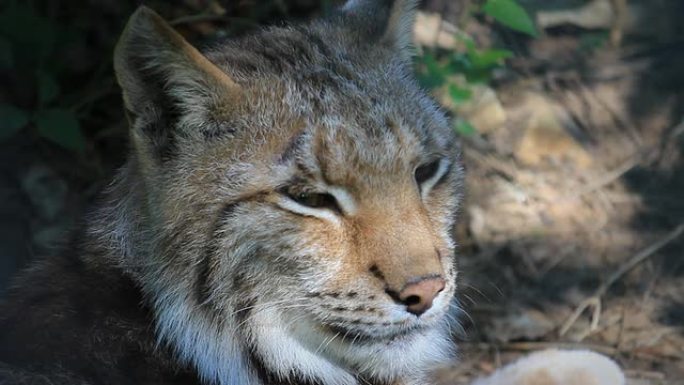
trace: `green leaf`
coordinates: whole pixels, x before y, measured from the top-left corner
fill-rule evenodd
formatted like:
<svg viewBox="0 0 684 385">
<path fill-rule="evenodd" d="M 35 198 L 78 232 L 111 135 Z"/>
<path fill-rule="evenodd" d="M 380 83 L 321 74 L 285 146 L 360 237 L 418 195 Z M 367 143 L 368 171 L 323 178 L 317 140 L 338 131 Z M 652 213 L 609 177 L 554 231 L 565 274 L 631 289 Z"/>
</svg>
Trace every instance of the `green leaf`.
<svg viewBox="0 0 684 385">
<path fill-rule="evenodd" d="M 0 140 L 4 140 L 12 136 L 29 122 L 29 117 L 28 113 L 14 106 L 5 104 L 0 104 Z"/>
<path fill-rule="evenodd" d="M 431 53 L 425 53 L 419 60 L 423 71 L 418 73 L 418 78 L 421 84 L 422 85 L 427 88 L 436 88 L 445 83 L 445 70 L 440 65 Z"/>
<path fill-rule="evenodd" d="M 507 50 L 491 49 L 480 51 L 474 51 L 470 53 L 470 59 L 473 68 L 478 69 L 490 69 L 502 65 L 504 60 L 513 56 L 512 52 Z"/>
<path fill-rule="evenodd" d="M 517 31 L 525 33 L 532 36 L 537 36 L 537 31 L 534 23 L 527 11 L 514 0 L 487 0 L 482 9 L 484 13 L 490 16 L 502 24 Z"/>
<path fill-rule="evenodd" d="M 85 147 L 85 140 L 81 131 L 79 122 L 74 113 L 68 110 L 57 108 L 39 111 L 34 118 L 40 135 L 45 138 L 68 149 L 82 152 Z"/>
<path fill-rule="evenodd" d="M 469 84 L 489 84 L 492 80 L 492 69 L 472 69 L 464 73 L 466 79 Z"/>
<path fill-rule="evenodd" d="M 456 33 L 455 36 L 456 39 L 461 42 L 465 45 L 467 51 L 475 50 L 476 48 L 476 44 L 473 38 L 467 34 L 465 33 Z"/>
<path fill-rule="evenodd" d="M 59 93 L 59 85 L 51 75 L 44 71 L 38 71 L 36 75 L 38 84 L 39 101 L 41 106 L 43 106 L 52 101 Z"/>
<path fill-rule="evenodd" d="M 448 71 L 452 73 L 464 73 L 468 71 L 472 68 L 472 64 L 469 55 L 464 53 L 459 52 L 455 52 L 455 53 L 449 56 L 449 62 L 447 68 Z"/>
<path fill-rule="evenodd" d="M 14 62 L 14 58 L 10 41 L 0 36 L 0 69 L 8 69 L 13 67 Z"/>
<path fill-rule="evenodd" d="M 455 124 L 455 128 L 456 132 L 463 136 L 471 136 L 475 134 L 476 132 L 476 128 L 469 122 L 465 120 L 459 120 L 461 119 L 457 120 Z"/>
<path fill-rule="evenodd" d="M 460 104 L 466 102 L 470 100 L 472 96 L 472 91 L 466 88 L 462 88 L 454 84 L 449 84 L 447 90 L 452 101 L 456 104 Z"/>
</svg>

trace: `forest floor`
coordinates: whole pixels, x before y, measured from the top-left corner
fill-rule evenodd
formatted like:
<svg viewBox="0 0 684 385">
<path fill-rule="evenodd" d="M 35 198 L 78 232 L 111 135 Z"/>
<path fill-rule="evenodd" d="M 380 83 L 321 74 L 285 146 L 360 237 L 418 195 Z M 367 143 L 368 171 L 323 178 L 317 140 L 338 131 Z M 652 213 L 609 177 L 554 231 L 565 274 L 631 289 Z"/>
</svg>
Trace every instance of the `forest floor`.
<svg viewBox="0 0 684 385">
<path fill-rule="evenodd" d="M 464 310 L 460 349 L 461 362 L 444 373 L 444 384 L 460 384 L 477 374 L 490 371 L 530 351 L 554 347 L 592 349 L 612 357 L 625 367 L 632 384 L 684 384 L 684 149 L 684 76 L 683 29 L 665 15 L 682 13 L 682 5 L 675 1 L 631 2 L 620 45 L 611 46 L 607 30 L 603 45 L 590 47 L 586 43 L 598 33 L 567 22 L 547 28 L 540 37 L 531 39 L 499 29 L 485 28 L 478 19 L 460 28 L 484 42 L 496 39 L 517 55 L 490 88 L 475 94 L 475 100 L 458 110 L 473 122 L 478 132 L 463 139 L 468 192 L 461 219 L 461 302 Z M 548 16 L 573 2 L 526 1 L 528 7 Z M 448 10 L 450 2 L 434 1 L 428 11 Z M 457 15 L 441 12 L 444 21 L 459 21 Z M 572 7 L 561 10 L 582 14 Z"/>
<path fill-rule="evenodd" d="M 421 7 L 424 16 L 438 16 L 440 29 L 450 24 L 472 36 L 479 45 L 504 47 L 515 54 L 487 85 L 475 88 L 471 102 L 447 109 L 471 121 L 477 132 L 462 138 L 467 173 L 467 193 L 458 227 L 460 276 L 461 328 L 454 331 L 459 344 L 459 363 L 440 372 L 439 384 L 463 384 L 529 352 L 549 348 L 589 348 L 612 357 L 626 369 L 632 385 L 684 384 L 684 131 L 684 28 L 679 21 L 684 5 L 678 0 L 630 1 L 618 44 L 611 44 L 610 25 L 583 26 L 571 21 L 548 25 L 536 39 L 507 30 L 482 17 L 465 17 L 468 1 L 428 0 Z M 81 152 L 62 149 L 28 129 L 0 143 L 0 248 L 4 256 L 0 259 L 0 293 L 12 274 L 39 255 L 49 254 L 125 159 L 127 135 L 118 92 L 111 71 L 111 49 L 135 2 L 107 0 L 55 10 L 48 1 L 41 11 L 86 37 L 56 51 L 53 56 L 69 62 L 71 67 L 54 71 L 63 94 L 58 105 L 76 112 L 86 141 Z M 207 37 L 230 24 L 236 31 L 287 17 L 304 18 L 321 11 L 319 0 L 274 1 L 272 6 L 256 6 L 261 2 L 180 0 L 150 3 L 191 38 Z M 0 70 L 0 100 L 31 109 L 38 97 L 32 68 Z M 581 0 L 520 0 L 536 17 L 585 5 Z M 221 4 L 227 13 L 220 17 L 207 17 L 207 4 Z"/>
</svg>

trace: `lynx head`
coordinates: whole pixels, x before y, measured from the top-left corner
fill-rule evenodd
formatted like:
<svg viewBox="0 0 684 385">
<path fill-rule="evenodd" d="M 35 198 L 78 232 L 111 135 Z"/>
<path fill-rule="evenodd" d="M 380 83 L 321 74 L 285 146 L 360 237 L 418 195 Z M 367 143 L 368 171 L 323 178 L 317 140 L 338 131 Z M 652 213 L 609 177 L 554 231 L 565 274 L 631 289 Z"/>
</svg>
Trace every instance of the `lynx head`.
<svg viewBox="0 0 684 385">
<path fill-rule="evenodd" d="M 422 383 L 422 371 L 449 358 L 448 321 L 456 281 L 452 229 L 460 196 L 461 169 L 454 135 L 444 115 L 417 85 L 412 75 L 410 45 L 413 1 L 352 0 L 331 17 L 308 25 L 271 28 L 244 38 L 225 41 L 199 53 L 150 9 L 141 8 L 132 16 L 116 49 L 115 66 L 131 127 L 132 153 L 117 185 L 118 203 L 111 206 L 109 239 L 124 255 L 121 264 L 139 280 L 155 311 L 159 338 L 173 346 L 181 357 L 195 365 L 206 380 L 226 384 L 299 383 L 341 384 L 406 382 Z"/>
</svg>

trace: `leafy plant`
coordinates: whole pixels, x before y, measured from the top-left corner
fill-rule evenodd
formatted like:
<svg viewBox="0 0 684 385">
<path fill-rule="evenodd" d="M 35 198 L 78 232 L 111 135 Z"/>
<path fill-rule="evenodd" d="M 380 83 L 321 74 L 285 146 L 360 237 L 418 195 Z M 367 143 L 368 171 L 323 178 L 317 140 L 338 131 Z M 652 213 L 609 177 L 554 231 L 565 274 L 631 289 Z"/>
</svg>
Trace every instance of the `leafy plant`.
<svg viewBox="0 0 684 385">
<path fill-rule="evenodd" d="M 512 52 L 500 49 L 478 49 L 473 40 L 465 35 L 459 38 L 464 42 L 465 50 L 461 52 L 456 51 L 441 55 L 433 50 L 424 52 L 418 59 L 417 66 L 417 74 L 420 84 L 429 89 L 443 89 L 444 93 L 454 105 L 461 105 L 468 102 L 472 99 L 474 84 L 486 84 L 490 82 L 494 71 L 504 65 L 504 60 L 513 56 Z M 462 135 L 473 135 L 476 131 L 472 124 L 461 119 L 454 122 L 454 128 Z"/>
<path fill-rule="evenodd" d="M 527 11 L 514 0 L 487 0 L 485 4 L 482 7 L 482 12 L 490 16 L 500 23 L 514 30 L 525 33 L 531 36 L 536 36 L 537 34 L 536 26 Z"/>
<path fill-rule="evenodd" d="M 470 36 L 459 34 L 456 39 L 461 41 L 464 48 L 456 51 L 441 52 L 436 50 L 426 50 L 416 59 L 417 74 L 420 84 L 429 89 L 441 89 L 454 105 L 461 105 L 472 100 L 474 84 L 490 84 L 494 71 L 505 66 L 505 60 L 513 56 L 512 52 L 504 49 L 486 48 L 479 48 Z M 478 10 L 511 29 L 533 36 L 537 34 L 535 25 L 527 11 L 514 0 L 487 0 Z M 459 134 L 467 136 L 477 133 L 475 127 L 469 122 L 459 118 L 454 121 L 454 128 Z"/>
<path fill-rule="evenodd" d="M 476 132 L 476 128 L 469 122 L 465 120 L 461 119 L 456 119 L 456 121 L 454 125 L 455 130 L 460 134 L 464 136 L 470 136 L 475 134 Z"/>
<path fill-rule="evenodd" d="M 22 107 L 11 104 L 0 104 L 0 140 L 8 139 L 21 130 L 35 128 L 35 132 L 40 136 L 70 150 L 84 151 L 85 141 L 75 111 L 60 105 L 57 100 L 62 94 L 57 78 L 61 70 L 60 60 L 54 60 L 57 48 L 66 44 L 75 35 L 66 28 L 39 14 L 28 4 L 20 2 L 13 2 L 0 12 L 0 69 L 12 71 L 21 87 L 31 88 L 32 102 L 26 104 L 30 107 Z"/>
</svg>

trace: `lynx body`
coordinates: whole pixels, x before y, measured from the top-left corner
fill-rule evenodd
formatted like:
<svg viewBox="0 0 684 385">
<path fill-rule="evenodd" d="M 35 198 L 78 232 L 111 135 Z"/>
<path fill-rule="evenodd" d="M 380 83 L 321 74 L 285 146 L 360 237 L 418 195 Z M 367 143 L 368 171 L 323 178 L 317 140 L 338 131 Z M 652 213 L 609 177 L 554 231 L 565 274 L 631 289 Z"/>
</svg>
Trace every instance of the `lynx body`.
<svg viewBox="0 0 684 385">
<path fill-rule="evenodd" d="M 408 43 L 414 4 L 410 1 L 351 1 L 332 17 L 306 25 L 272 28 L 245 38 L 225 41 L 200 53 L 151 10 L 142 7 L 131 18 L 115 50 L 115 68 L 130 125 L 131 152 L 128 161 L 93 214 L 68 257 L 49 260 L 31 269 L 10 299 L 10 312 L 3 314 L 1 360 L 18 366 L 17 378 L 31 372 L 58 378 L 75 378 L 84 383 L 116 383 L 161 383 L 177 372 L 206 384 L 237 385 L 288 384 L 352 385 L 359 384 L 426 384 L 427 370 L 452 358 L 449 334 L 456 274 L 452 230 L 459 202 L 462 173 L 456 139 L 444 115 L 413 79 Z M 161 376 L 157 381 L 128 378 L 124 367 L 138 364 L 131 355 L 154 362 Z M 30 336 L 36 330 L 65 337 L 58 342 Z M 120 309 L 135 316 L 116 313 L 104 300 L 114 295 Z M 105 342 L 123 338 L 115 333 L 125 333 L 132 341 L 110 345 Z M 95 291 L 104 298 L 86 301 Z M 109 280 L 113 290 L 100 293 Z M 82 266 L 77 272 L 63 264 Z M 124 299 L 114 288 L 127 292 Z"/>
</svg>

